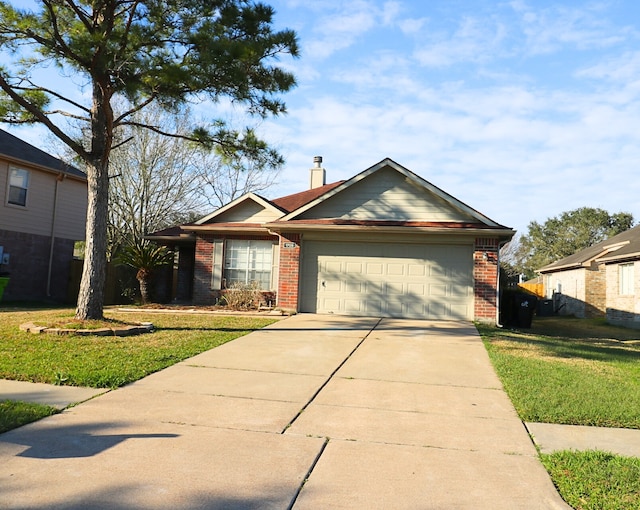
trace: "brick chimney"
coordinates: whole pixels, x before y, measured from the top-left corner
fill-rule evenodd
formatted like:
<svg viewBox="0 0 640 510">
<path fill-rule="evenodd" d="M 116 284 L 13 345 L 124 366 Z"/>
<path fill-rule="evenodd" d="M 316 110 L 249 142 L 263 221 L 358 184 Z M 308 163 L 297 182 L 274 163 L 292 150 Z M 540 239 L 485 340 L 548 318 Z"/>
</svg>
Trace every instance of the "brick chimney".
<svg viewBox="0 0 640 510">
<path fill-rule="evenodd" d="M 322 163 L 323 159 L 322 156 L 314 156 L 314 167 L 310 169 L 310 189 L 318 188 L 326 184 L 326 170 L 322 167 Z"/>
</svg>

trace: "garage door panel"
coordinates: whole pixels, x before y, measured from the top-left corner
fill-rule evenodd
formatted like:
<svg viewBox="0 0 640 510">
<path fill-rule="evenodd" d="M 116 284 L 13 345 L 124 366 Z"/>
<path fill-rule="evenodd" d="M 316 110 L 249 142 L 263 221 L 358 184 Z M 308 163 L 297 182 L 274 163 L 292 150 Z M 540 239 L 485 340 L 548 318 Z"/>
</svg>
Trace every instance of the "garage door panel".
<svg viewBox="0 0 640 510">
<path fill-rule="evenodd" d="M 408 283 L 408 292 L 410 296 L 415 296 L 421 299 L 425 297 L 425 290 L 426 286 L 423 284 L 410 283 L 409 285 Z"/>
<path fill-rule="evenodd" d="M 429 290 L 428 295 L 432 296 L 433 297 L 446 297 L 449 293 L 447 292 L 448 286 L 444 284 L 430 284 L 429 286 Z"/>
<path fill-rule="evenodd" d="M 363 264 L 359 262 L 348 262 L 346 263 L 345 272 L 348 274 L 362 274 L 363 272 Z"/>
<path fill-rule="evenodd" d="M 398 282 L 388 282 L 386 286 L 387 295 L 397 295 L 402 296 L 406 294 L 405 287 L 406 286 L 402 283 Z"/>
<path fill-rule="evenodd" d="M 371 275 L 369 276 L 378 275 L 383 275 L 384 273 L 384 265 L 381 263 L 367 263 L 366 266 L 366 274 Z"/>
<path fill-rule="evenodd" d="M 473 299 L 472 277 L 473 271 L 473 248 L 468 245 L 449 246 L 412 244 L 404 245 L 377 243 L 344 243 L 311 241 L 303 244 L 303 257 L 301 311 L 342 314 L 445 319 L 472 319 Z"/>
<path fill-rule="evenodd" d="M 388 265 L 387 263 L 386 274 L 389 276 L 404 276 L 405 272 L 405 265 L 400 263 L 389 263 Z"/>
<path fill-rule="evenodd" d="M 360 282 L 347 281 L 345 285 L 345 291 L 348 293 L 354 293 L 361 294 L 363 291 L 364 283 Z"/>
<path fill-rule="evenodd" d="M 414 277 L 424 277 L 426 273 L 426 268 L 423 264 L 411 263 L 408 266 L 408 275 Z"/>
</svg>

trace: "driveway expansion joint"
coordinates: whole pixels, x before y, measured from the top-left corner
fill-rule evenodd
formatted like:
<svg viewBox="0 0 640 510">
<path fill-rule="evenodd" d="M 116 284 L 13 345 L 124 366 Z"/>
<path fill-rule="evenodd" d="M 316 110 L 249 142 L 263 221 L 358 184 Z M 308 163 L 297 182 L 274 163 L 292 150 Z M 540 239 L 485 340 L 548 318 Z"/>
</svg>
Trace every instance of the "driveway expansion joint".
<svg viewBox="0 0 640 510">
<path fill-rule="evenodd" d="M 282 435 L 289 429 L 298 418 L 333 378 L 335 375 L 353 355 L 376 328 L 381 323 L 383 319 L 379 318 L 376 323 L 364 336 L 353 349 L 335 369 L 318 389 L 311 397 L 309 400 L 285 427 L 282 431 Z"/>
</svg>

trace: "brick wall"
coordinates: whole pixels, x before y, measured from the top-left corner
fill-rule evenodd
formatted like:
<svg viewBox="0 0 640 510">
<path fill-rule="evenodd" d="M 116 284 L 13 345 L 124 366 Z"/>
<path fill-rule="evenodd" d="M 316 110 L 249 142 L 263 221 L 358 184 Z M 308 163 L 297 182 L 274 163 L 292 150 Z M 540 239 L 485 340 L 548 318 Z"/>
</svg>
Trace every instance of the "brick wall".
<svg viewBox="0 0 640 510">
<path fill-rule="evenodd" d="M 277 306 L 282 309 L 298 311 L 298 295 L 299 287 L 300 259 L 300 234 L 282 234 L 280 240 L 279 278 L 278 283 Z"/>
<path fill-rule="evenodd" d="M 585 316 L 589 318 L 600 318 L 605 316 L 606 312 L 606 269 L 604 263 L 587 270 L 585 274 Z"/>
<path fill-rule="evenodd" d="M 192 300 L 194 304 L 204 305 L 213 304 L 219 296 L 219 292 L 213 292 L 211 288 L 213 259 L 214 235 L 204 235 L 196 236 L 196 243 L 195 247 L 193 287 Z"/>
<path fill-rule="evenodd" d="M 496 293 L 498 278 L 498 256 L 499 240 L 496 238 L 477 238 L 475 241 L 474 252 L 474 265 L 473 269 L 474 287 L 474 319 L 483 322 L 495 322 L 497 310 L 497 298 Z"/>
<path fill-rule="evenodd" d="M 42 300 L 51 299 L 62 302 L 66 300 L 69 281 L 70 264 L 73 258 L 74 240 L 55 238 L 53 254 L 50 289 L 51 295 L 47 297 L 47 283 L 49 271 L 49 260 L 51 244 L 51 237 L 5 230 L 0 230 L 0 246 L 4 246 L 4 252 L 10 254 L 10 262 L 8 266 L 2 266 L 2 271 L 10 272 L 10 281 L 4 292 L 3 300 Z"/>
</svg>

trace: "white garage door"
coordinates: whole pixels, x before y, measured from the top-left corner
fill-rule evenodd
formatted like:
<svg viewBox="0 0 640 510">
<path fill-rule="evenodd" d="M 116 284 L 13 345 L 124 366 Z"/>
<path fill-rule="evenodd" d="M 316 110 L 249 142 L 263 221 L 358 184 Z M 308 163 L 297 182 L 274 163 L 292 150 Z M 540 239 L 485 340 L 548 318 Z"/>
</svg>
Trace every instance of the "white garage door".
<svg viewBox="0 0 640 510">
<path fill-rule="evenodd" d="M 466 245 L 393 244 L 377 243 L 352 243 L 310 241 L 303 243 L 301 310 L 307 312 L 363 316 L 375 316 L 438 319 L 462 319 L 469 320 L 473 318 L 473 247 Z"/>
</svg>

